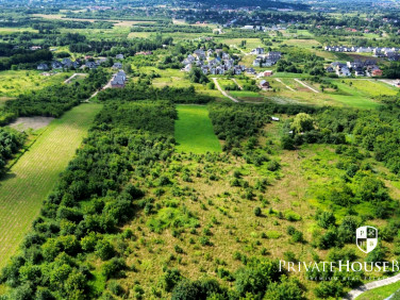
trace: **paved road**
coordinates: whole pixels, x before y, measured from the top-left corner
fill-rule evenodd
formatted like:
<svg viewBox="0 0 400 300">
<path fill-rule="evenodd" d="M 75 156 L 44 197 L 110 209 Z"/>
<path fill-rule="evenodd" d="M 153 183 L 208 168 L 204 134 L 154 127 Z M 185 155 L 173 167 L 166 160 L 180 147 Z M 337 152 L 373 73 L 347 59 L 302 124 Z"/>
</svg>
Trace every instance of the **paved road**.
<svg viewBox="0 0 400 300">
<path fill-rule="evenodd" d="M 219 84 L 217 80 L 217 78 L 212 78 L 215 84 L 215 85 L 220 92 L 226 97 L 230 99 L 234 102 L 235 102 L 239 103 L 240 101 L 229 95 L 223 90 L 222 89 Z"/>
<path fill-rule="evenodd" d="M 400 281 L 400 274 L 396 274 L 398 275 L 381 280 L 371 282 L 361 286 L 349 292 L 344 299 L 354 299 L 363 293 L 370 290 L 380 287 L 384 286 Z"/>
<path fill-rule="evenodd" d="M 300 80 L 296 78 L 294 80 L 299 83 L 305 87 L 309 89 L 315 93 L 319 93 L 321 92 L 311 87 Z"/>
<path fill-rule="evenodd" d="M 297 92 L 295 90 L 282 82 L 281 79 L 277 78 L 274 79 L 282 84 L 288 89 L 294 92 Z"/>
</svg>

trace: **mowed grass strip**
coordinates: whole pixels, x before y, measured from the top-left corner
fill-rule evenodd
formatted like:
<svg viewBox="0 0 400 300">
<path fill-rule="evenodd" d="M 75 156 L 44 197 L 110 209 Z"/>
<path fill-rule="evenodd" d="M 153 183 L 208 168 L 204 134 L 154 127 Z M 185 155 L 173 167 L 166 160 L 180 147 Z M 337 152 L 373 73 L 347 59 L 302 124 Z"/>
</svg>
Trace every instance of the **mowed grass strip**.
<svg viewBox="0 0 400 300">
<path fill-rule="evenodd" d="M 214 132 L 211 121 L 208 115 L 208 111 L 205 106 L 195 105 L 177 105 L 178 119 L 175 124 L 175 137 L 178 144 L 176 149 L 181 152 L 191 152 L 200 154 L 208 152 L 222 152 L 221 145 Z"/>
<path fill-rule="evenodd" d="M 58 180 L 60 172 L 64 170 L 80 145 L 90 126 L 95 116 L 102 109 L 100 104 L 81 104 L 65 114 L 59 119 L 53 121 L 31 147 L 12 168 L 10 172 L 0 183 L 0 268 L 5 266 L 8 259 L 15 253 L 22 241 L 24 236 L 29 230 L 32 222 L 38 215 L 43 202 Z"/>
</svg>

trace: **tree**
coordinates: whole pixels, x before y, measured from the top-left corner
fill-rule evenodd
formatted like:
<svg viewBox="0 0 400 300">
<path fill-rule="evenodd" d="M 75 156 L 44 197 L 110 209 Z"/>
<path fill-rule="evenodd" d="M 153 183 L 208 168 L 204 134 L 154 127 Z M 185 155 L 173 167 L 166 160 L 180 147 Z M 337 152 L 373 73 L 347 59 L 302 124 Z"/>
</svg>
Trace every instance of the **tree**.
<svg viewBox="0 0 400 300">
<path fill-rule="evenodd" d="M 96 255 L 102 259 L 103 261 L 111 259 L 114 256 L 115 252 L 114 248 L 108 241 L 104 240 L 100 240 L 97 244 L 95 250 Z"/>
<path fill-rule="evenodd" d="M 288 279 L 285 275 L 281 275 L 281 283 L 276 282 L 269 285 L 266 293 L 263 299 L 285 300 L 289 299 L 294 300 L 300 300 L 307 299 L 304 297 L 304 293 L 300 287 L 300 283 L 295 279 Z"/>
<path fill-rule="evenodd" d="M 294 133 L 299 133 L 309 131 L 314 129 L 314 120 L 309 114 L 305 113 L 300 113 L 298 114 L 297 114 L 293 121 L 291 125 L 291 129 L 292 129 Z"/>
<path fill-rule="evenodd" d="M 330 226 L 335 225 L 336 219 L 333 213 L 331 212 L 325 211 L 321 213 L 319 212 L 317 212 L 316 218 L 319 226 L 320 226 L 323 228 L 328 229 Z"/>
</svg>

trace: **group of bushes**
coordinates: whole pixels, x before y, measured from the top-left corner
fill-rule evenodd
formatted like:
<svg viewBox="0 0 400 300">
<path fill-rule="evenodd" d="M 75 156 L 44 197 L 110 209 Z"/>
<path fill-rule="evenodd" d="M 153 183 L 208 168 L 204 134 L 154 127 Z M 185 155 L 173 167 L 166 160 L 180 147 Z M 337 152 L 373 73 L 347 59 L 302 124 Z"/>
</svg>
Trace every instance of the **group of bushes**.
<svg viewBox="0 0 400 300">
<path fill-rule="evenodd" d="M 69 299 L 87 299 L 99 297 L 102 291 L 93 290 L 88 282 L 93 279 L 93 266 L 87 262 L 87 256 L 92 253 L 102 261 L 100 270 L 105 279 L 121 278 L 127 270 L 133 270 L 125 262 L 128 241 L 135 237 L 130 230 L 119 233 L 120 227 L 134 217 L 136 211 L 140 208 L 139 201 L 144 195 L 142 189 L 130 181 L 135 169 L 147 169 L 150 162 L 167 159 L 171 155 L 173 147 L 172 141 L 173 124 L 176 113 L 173 106 L 161 102 L 156 104 L 134 103 L 124 104 L 114 118 L 115 106 L 107 104 L 97 119 L 84 143 L 84 147 L 77 151 L 77 155 L 61 176 L 59 183 L 45 201 L 40 216 L 34 221 L 32 231 L 25 237 L 20 254 L 16 255 L 2 272 L 0 276 L 0 282 L 5 283 L 12 288 L 9 299 L 50 299 L 58 298 Z M 116 291 L 120 289 L 111 284 Z"/>
<path fill-rule="evenodd" d="M 23 144 L 26 138 L 26 135 L 10 128 L 0 128 L 0 178 L 2 174 L 3 175 L 6 170 L 5 168 L 7 160 L 12 159 L 13 154 L 17 153 L 20 148 Z"/>
</svg>

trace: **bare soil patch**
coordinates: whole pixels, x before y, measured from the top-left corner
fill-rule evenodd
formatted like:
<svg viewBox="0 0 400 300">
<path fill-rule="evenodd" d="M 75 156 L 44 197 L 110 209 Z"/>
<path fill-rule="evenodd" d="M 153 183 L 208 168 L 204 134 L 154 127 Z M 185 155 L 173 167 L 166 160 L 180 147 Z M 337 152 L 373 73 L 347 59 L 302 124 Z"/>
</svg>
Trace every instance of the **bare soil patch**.
<svg viewBox="0 0 400 300">
<path fill-rule="evenodd" d="M 54 118 L 52 117 L 20 117 L 14 122 L 9 125 L 11 127 L 17 130 L 21 131 L 25 131 L 29 129 L 37 130 L 47 126 Z"/>
</svg>

